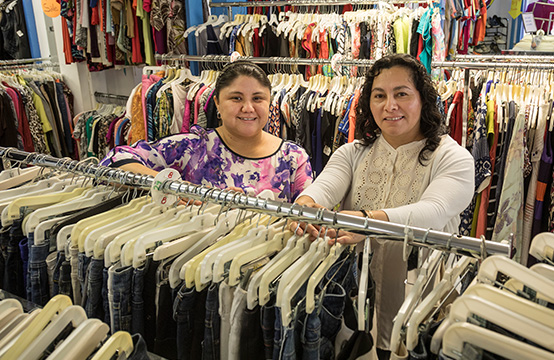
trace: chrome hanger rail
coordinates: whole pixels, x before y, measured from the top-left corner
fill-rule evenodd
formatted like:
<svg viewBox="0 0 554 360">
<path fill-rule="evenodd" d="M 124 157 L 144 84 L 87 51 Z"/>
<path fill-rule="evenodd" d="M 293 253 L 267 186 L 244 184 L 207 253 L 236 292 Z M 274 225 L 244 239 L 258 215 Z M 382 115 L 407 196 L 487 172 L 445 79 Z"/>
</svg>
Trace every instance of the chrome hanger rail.
<svg viewBox="0 0 554 360">
<path fill-rule="evenodd" d="M 311 0 L 294 0 L 292 1 L 258 1 L 236 2 L 210 2 L 208 7 L 258 7 L 281 6 L 325 6 L 348 5 L 370 5 L 382 3 L 392 4 L 421 3 L 428 3 L 428 0 L 398 0 L 394 1 L 386 0 L 329 0 L 325 1 Z"/>
<path fill-rule="evenodd" d="M 95 98 L 98 102 L 102 102 L 102 100 L 113 100 L 126 104 L 126 101 L 127 103 L 129 97 L 128 96 L 112 94 L 108 93 L 96 92 L 94 94 Z"/>
<path fill-rule="evenodd" d="M 417 227 L 353 216 L 322 209 L 317 209 L 301 206 L 297 204 L 263 199 L 226 190 L 194 185 L 180 181 L 168 181 L 163 182 L 161 188 L 162 192 L 195 199 L 266 213 L 275 216 L 337 228 L 371 236 L 379 236 L 400 241 L 404 241 L 411 245 L 427 247 L 475 257 L 485 257 L 492 254 L 511 255 L 511 240 L 506 244 L 454 234 Z M 117 183 L 139 189 L 150 190 L 155 177 L 148 175 L 141 175 L 115 168 L 106 167 L 64 158 L 57 158 L 42 154 L 26 152 L 12 148 L 0 147 L 0 158 L 50 168 L 82 175 L 94 177 L 99 180 L 103 180 L 113 183 Z"/>
</svg>

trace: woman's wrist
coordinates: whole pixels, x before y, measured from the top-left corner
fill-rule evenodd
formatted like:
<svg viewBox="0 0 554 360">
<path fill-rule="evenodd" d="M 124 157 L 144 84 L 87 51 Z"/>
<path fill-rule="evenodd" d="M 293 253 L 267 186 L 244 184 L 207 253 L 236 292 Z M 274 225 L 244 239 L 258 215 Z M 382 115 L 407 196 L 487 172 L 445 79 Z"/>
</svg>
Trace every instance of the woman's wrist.
<svg viewBox="0 0 554 360">
<path fill-rule="evenodd" d="M 362 209 L 362 210 L 359 211 L 361 212 L 363 217 L 366 217 L 372 219 L 376 219 L 375 216 L 374 216 L 372 211 L 367 211 Z"/>
</svg>

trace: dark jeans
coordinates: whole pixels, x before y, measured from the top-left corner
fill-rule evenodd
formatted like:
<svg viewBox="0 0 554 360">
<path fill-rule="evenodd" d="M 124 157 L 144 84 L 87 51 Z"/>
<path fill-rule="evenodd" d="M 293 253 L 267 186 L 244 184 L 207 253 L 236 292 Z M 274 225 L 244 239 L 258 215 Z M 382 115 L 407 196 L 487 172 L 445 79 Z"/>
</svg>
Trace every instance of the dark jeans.
<svg viewBox="0 0 554 360">
<path fill-rule="evenodd" d="M 153 350 L 156 333 L 155 321 L 156 323 L 156 306 L 155 302 L 156 290 L 156 273 L 159 262 L 152 261 L 151 257 L 148 257 L 144 265 L 138 268 L 134 269 L 132 280 L 132 332 L 141 334 L 145 341 L 149 350 Z"/>
<path fill-rule="evenodd" d="M 173 314 L 174 318 L 177 323 L 177 343 L 178 359 L 182 360 L 187 359 L 200 359 L 202 355 L 201 343 L 203 339 L 204 333 L 205 303 L 207 295 L 207 289 L 197 293 L 195 288 L 186 288 L 186 284 L 183 284 L 176 295 L 173 306 L 174 313 Z"/>
<path fill-rule="evenodd" d="M 28 238 L 26 236 L 18 243 L 20 255 L 22 263 L 23 275 L 23 286 L 25 290 L 26 298 L 27 300 L 31 301 L 32 294 L 31 293 L 30 277 L 29 270 L 29 259 L 30 247 Z"/>
<path fill-rule="evenodd" d="M 110 320 L 112 334 L 120 330 L 132 332 L 131 325 L 132 314 L 131 303 L 131 283 L 133 272 L 133 267 L 122 267 L 118 264 L 113 266 L 109 270 L 108 286 L 109 290 Z"/>
<path fill-rule="evenodd" d="M 66 295 L 71 298 L 73 294 L 72 290 L 71 279 L 71 270 L 70 263 L 65 257 L 65 253 L 62 251 L 58 251 L 57 255 L 57 259 L 54 271 L 53 278 L 53 296 L 60 294 Z"/>
<path fill-rule="evenodd" d="M 9 231 L 9 240 L 7 241 L 5 261 L 4 284 L 4 290 L 5 290 L 15 295 L 25 298 L 26 296 L 26 290 L 24 286 L 24 278 L 22 258 L 21 258 L 19 246 L 20 241 L 24 238 L 21 228 L 21 221 L 17 220 L 13 222 L 13 223 Z"/>
<path fill-rule="evenodd" d="M 157 306 L 156 313 L 156 336 L 154 344 L 154 353 L 169 359 L 177 359 L 176 338 L 177 326 L 173 316 L 173 301 L 172 290 L 169 284 L 168 273 L 172 262 L 162 262 L 158 267 L 156 274 L 156 302 Z"/>
<path fill-rule="evenodd" d="M 241 329 L 240 359 L 265 359 L 264 338 L 261 325 L 262 318 L 261 317 L 260 307 L 256 306 L 253 310 L 246 309 L 244 310 L 243 321 Z"/>
<path fill-rule="evenodd" d="M 5 288 L 4 283 L 4 279 L 5 279 L 4 275 L 6 270 L 6 266 L 7 248 L 9 241 L 9 228 L 2 227 L 0 230 L 0 289 Z"/>
<path fill-rule="evenodd" d="M 103 274 L 102 291 L 102 296 L 104 312 L 105 315 L 104 322 L 108 324 L 111 324 L 110 310 L 109 298 L 108 289 L 108 282 L 109 272 L 108 268 L 104 268 L 102 274 Z"/>
<path fill-rule="evenodd" d="M 220 358 L 220 323 L 221 321 L 219 313 L 219 301 L 218 296 L 219 284 L 213 282 L 208 288 L 205 305 L 206 309 L 204 335 L 204 339 L 202 343 L 202 360 L 216 360 Z"/>
<path fill-rule="evenodd" d="M 265 305 L 261 307 L 261 320 L 263 340 L 265 357 L 266 360 L 273 359 L 274 338 L 275 334 L 275 294 L 271 294 L 270 300 Z"/>
<path fill-rule="evenodd" d="M 87 295 L 85 298 L 85 310 L 88 318 L 96 318 L 104 321 L 105 317 L 102 294 L 103 280 L 103 275 L 104 263 L 103 259 L 92 259 L 87 269 L 88 275 L 87 273 L 88 279 L 86 291 Z"/>
<path fill-rule="evenodd" d="M 131 354 L 128 358 L 128 360 L 150 360 L 150 358 L 147 351 L 146 344 L 144 340 L 140 334 L 134 334 L 132 335 L 133 345 L 133 350 Z"/>
<path fill-rule="evenodd" d="M 33 233 L 29 233 L 28 236 L 29 244 L 31 244 L 31 250 L 29 254 L 29 274 L 31 294 L 31 301 L 42 306 L 46 305 L 49 299 L 49 289 L 47 268 L 46 259 L 49 253 L 49 242 L 47 239 L 42 245 L 34 245 L 34 237 Z"/>
<path fill-rule="evenodd" d="M 82 299 L 80 305 L 84 307 L 87 301 L 87 270 L 89 265 L 91 261 L 91 257 L 86 257 L 85 253 L 79 252 L 78 255 L 78 279 L 80 283 L 81 293 Z"/>
</svg>

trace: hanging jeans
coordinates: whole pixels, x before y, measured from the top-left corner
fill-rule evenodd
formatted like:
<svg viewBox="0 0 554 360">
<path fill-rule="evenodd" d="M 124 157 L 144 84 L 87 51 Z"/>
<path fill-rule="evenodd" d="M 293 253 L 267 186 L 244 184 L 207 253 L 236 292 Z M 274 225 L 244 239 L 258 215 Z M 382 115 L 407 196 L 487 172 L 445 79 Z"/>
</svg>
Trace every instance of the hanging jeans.
<svg viewBox="0 0 554 360">
<path fill-rule="evenodd" d="M 11 293 L 24 298 L 26 297 L 26 290 L 24 286 L 24 273 L 22 259 L 20 253 L 19 244 L 24 238 L 21 227 L 21 221 L 17 220 L 13 222 L 13 223 L 9 231 L 9 238 L 7 242 L 5 261 L 4 284 L 4 289 Z"/>
<path fill-rule="evenodd" d="M 147 350 L 146 343 L 140 334 L 133 334 L 132 336 L 133 346 L 133 350 L 132 352 L 127 359 L 130 360 L 150 360 L 150 357 Z"/>
<path fill-rule="evenodd" d="M 28 233 L 28 240 L 30 245 L 29 260 L 29 269 L 28 276 L 30 284 L 28 284 L 28 288 L 30 287 L 31 296 L 30 301 L 42 306 L 46 305 L 49 299 L 49 292 L 48 277 L 46 259 L 49 253 L 49 242 L 47 239 L 40 245 L 34 245 L 34 233 Z"/>
<path fill-rule="evenodd" d="M 247 307 L 244 311 L 243 320 L 243 325 L 241 331 L 240 359 L 264 359 L 265 357 L 263 334 L 260 321 L 261 319 L 260 306 L 256 306 L 250 311 Z"/>
<path fill-rule="evenodd" d="M 66 259 L 64 251 L 58 251 L 57 256 L 56 263 L 53 274 L 53 296 L 60 294 L 66 295 L 71 298 L 73 296 L 71 278 L 71 269 L 70 262 Z"/>
<path fill-rule="evenodd" d="M 56 266 L 57 258 L 57 252 L 55 251 L 49 253 L 46 259 L 46 262 L 48 277 L 49 292 L 50 298 L 53 297 L 53 273 Z"/>
<path fill-rule="evenodd" d="M 184 282 L 176 295 L 173 306 L 173 314 L 174 318 L 177 323 L 177 348 L 179 360 L 197 359 L 201 359 L 202 354 L 201 343 L 204 337 L 205 303 L 207 295 L 207 289 L 197 293 L 195 288 L 187 288 Z"/>
<path fill-rule="evenodd" d="M 177 333 L 176 323 L 173 317 L 173 303 L 172 290 L 170 286 L 168 277 L 169 271 L 172 261 L 163 261 L 158 267 L 156 273 L 156 337 L 154 343 L 154 353 L 169 359 L 177 359 L 177 350 L 175 345 L 176 341 L 176 331 Z"/>
<path fill-rule="evenodd" d="M 69 247 L 69 258 L 71 269 L 71 280 L 73 296 L 72 297 L 74 304 L 81 304 L 82 297 L 81 292 L 81 287 L 78 274 L 79 272 L 79 256 L 78 258 L 79 251 L 77 245 L 73 245 Z"/>
<path fill-rule="evenodd" d="M 87 280 L 88 282 L 87 274 L 87 270 L 89 266 L 91 261 L 91 257 L 86 256 L 85 252 L 79 252 L 77 256 L 78 256 L 78 272 L 77 274 L 80 286 L 81 298 L 80 305 L 84 307 L 87 301 Z"/>
<path fill-rule="evenodd" d="M 132 285 L 132 333 L 141 333 L 146 343 L 149 350 L 153 349 L 156 332 L 156 326 L 147 326 L 144 324 L 155 325 L 156 313 L 156 306 L 155 302 L 156 290 L 156 273 L 159 262 L 152 261 L 152 257 L 147 257 L 144 265 L 133 270 Z"/>
<path fill-rule="evenodd" d="M 206 299 L 206 311 L 205 320 L 204 339 L 202 343 L 202 360 L 220 360 L 220 325 L 221 321 L 218 310 L 219 308 L 219 301 L 218 296 L 219 284 L 213 282 L 208 288 Z"/>
<path fill-rule="evenodd" d="M 230 317 L 234 293 L 234 287 L 230 287 L 226 282 L 221 282 L 219 285 L 219 304 L 220 326 L 220 356 L 221 360 L 229 360 L 229 341 L 231 325 L 231 321 Z M 273 322 L 271 325 L 271 342 L 273 342 Z"/>
<path fill-rule="evenodd" d="M 133 268 L 129 266 L 123 267 L 118 263 L 111 266 L 108 271 L 108 293 L 110 317 L 110 321 L 112 334 L 120 330 L 131 332 L 132 309 L 131 308 L 131 283 L 133 272 Z"/>
<path fill-rule="evenodd" d="M 4 289 L 5 287 L 4 283 L 6 268 L 7 248 L 9 240 L 9 228 L 2 227 L 0 230 L 0 288 Z"/>
<path fill-rule="evenodd" d="M 268 360 L 273 359 L 274 338 L 275 334 L 275 317 L 276 313 L 275 308 L 275 295 L 276 294 L 272 293 L 269 300 L 266 304 L 261 307 L 261 321 L 264 346 L 265 359 Z"/>
<path fill-rule="evenodd" d="M 103 259 L 94 259 L 93 257 L 87 269 L 87 279 L 88 277 L 86 292 L 85 303 L 84 307 L 88 318 L 96 318 L 104 321 L 105 317 L 102 294 L 103 280 L 103 275 L 104 263 Z"/>
</svg>

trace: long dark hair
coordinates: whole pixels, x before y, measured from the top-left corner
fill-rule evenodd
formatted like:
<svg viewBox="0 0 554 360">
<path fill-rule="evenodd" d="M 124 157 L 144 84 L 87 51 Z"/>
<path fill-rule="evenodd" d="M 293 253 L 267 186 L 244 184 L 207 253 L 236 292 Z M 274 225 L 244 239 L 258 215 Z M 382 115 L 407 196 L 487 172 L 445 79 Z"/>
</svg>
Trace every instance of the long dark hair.
<svg viewBox="0 0 554 360">
<path fill-rule="evenodd" d="M 240 76 L 247 76 L 258 80 L 261 85 L 267 88 L 271 91 L 271 84 L 265 72 L 258 66 L 250 61 L 240 60 L 226 65 L 225 67 L 217 79 L 214 91 L 214 96 L 219 100 L 219 94 L 222 89 L 230 85 L 234 80 Z"/>
<path fill-rule="evenodd" d="M 363 145 L 367 146 L 373 143 L 380 134 L 380 129 L 376 123 L 370 108 L 370 100 L 372 88 L 374 80 L 383 70 L 398 66 L 408 69 L 411 75 L 411 79 L 416 88 L 419 92 L 422 103 L 422 107 L 420 125 L 420 131 L 426 139 L 426 144 L 419 154 L 419 161 L 423 166 L 429 155 L 438 147 L 441 139 L 440 136 L 445 133 L 445 128 L 442 122 L 442 118 L 437 106 L 437 99 L 438 93 L 433 85 L 432 81 L 423 64 L 411 55 L 405 54 L 394 54 L 377 60 L 367 72 L 361 95 L 356 110 L 356 126 L 355 133 L 356 137 Z"/>
</svg>

